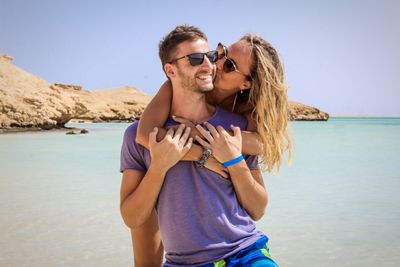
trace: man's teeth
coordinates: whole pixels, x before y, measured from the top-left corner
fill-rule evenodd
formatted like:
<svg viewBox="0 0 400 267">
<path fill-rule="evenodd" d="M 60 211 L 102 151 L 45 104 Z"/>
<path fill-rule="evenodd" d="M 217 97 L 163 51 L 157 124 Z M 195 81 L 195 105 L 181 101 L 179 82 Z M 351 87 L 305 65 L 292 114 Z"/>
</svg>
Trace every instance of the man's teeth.
<svg viewBox="0 0 400 267">
<path fill-rule="evenodd" d="M 201 75 L 197 76 L 198 79 L 205 80 L 213 78 L 211 76 L 211 75 Z"/>
</svg>

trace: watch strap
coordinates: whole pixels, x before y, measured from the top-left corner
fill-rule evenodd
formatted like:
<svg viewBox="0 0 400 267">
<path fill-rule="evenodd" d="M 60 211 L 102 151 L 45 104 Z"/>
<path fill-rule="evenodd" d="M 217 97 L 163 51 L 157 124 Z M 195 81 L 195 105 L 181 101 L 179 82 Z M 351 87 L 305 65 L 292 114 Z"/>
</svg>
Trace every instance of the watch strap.
<svg viewBox="0 0 400 267">
<path fill-rule="evenodd" d="M 197 167 L 203 168 L 208 159 L 210 158 L 212 154 L 212 150 L 210 148 L 204 147 L 203 148 L 203 153 L 200 159 L 197 161 L 195 163 Z"/>
</svg>

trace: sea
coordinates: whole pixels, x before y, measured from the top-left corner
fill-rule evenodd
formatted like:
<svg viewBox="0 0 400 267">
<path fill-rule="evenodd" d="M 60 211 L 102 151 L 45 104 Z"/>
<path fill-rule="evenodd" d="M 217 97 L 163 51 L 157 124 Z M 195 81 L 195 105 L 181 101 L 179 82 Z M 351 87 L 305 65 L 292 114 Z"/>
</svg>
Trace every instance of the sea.
<svg viewBox="0 0 400 267">
<path fill-rule="evenodd" d="M 291 164 L 285 162 L 277 173 L 263 173 L 264 181 L 269 194 L 267 213 L 256 224 L 269 238 L 270 252 L 279 266 L 400 266 L 400 118 L 332 118 L 328 121 L 316 122 L 290 122 L 290 130 L 295 147 Z M 119 193 L 121 178 L 119 171 L 119 158 L 123 134 L 129 123 L 86 123 L 66 125 L 87 129 L 89 134 L 67 135 L 62 131 L 33 132 L 0 134 L 0 266 L 58 267 L 69 266 L 133 266 L 133 259 L 130 232 L 121 219 L 119 208 Z"/>
</svg>

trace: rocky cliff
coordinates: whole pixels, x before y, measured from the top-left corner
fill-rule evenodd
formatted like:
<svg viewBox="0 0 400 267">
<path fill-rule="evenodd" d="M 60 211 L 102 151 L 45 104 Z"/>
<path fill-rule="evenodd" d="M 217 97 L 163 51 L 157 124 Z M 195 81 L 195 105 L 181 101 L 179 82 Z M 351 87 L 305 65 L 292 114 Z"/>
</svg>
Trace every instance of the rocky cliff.
<svg viewBox="0 0 400 267">
<path fill-rule="evenodd" d="M 51 84 L 46 81 L 31 74 L 17 67 L 11 63 L 12 58 L 3 54 L 0 58 L 0 128 L 20 127 L 49 129 L 54 128 L 61 127 L 71 119 L 79 119 L 97 121 L 132 120 L 136 117 L 140 116 L 151 97 L 133 87 L 125 87 L 108 90 L 94 90 L 88 91 L 77 85 L 55 84 Z"/>
<path fill-rule="evenodd" d="M 304 104 L 292 101 L 290 101 L 289 104 L 289 116 L 290 120 L 301 121 L 301 120 L 312 121 L 319 121 L 323 120 L 325 121 L 329 119 L 329 114 L 318 109 Z"/>
<path fill-rule="evenodd" d="M 0 128 L 31 128 L 50 129 L 63 127 L 70 119 L 87 120 L 98 122 L 105 121 L 131 121 L 140 116 L 151 97 L 134 87 L 127 87 L 105 90 L 84 90 L 81 86 L 57 83 L 51 84 L 44 80 L 19 68 L 12 64 L 12 57 L 5 55 L 0 55 Z M 315 108 L 291 101 L 290 106 L 290 119 L 295 120 L 327 120 L 330 115 Z"/>
</svg>

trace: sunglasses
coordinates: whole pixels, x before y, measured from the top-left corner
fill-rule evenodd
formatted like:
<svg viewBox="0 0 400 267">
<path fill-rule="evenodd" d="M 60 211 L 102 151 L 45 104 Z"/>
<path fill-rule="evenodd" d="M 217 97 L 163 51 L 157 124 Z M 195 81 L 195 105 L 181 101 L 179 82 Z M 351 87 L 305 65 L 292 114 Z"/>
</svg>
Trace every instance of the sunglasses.
<svg viewBox="0 0 400 267">
<path fill-rule="evenodd" d="M 189 62 L 190 62 L 191 66 L 196 66 L 201 65 L 204 61 L 205 55 L 211 63 L 216 63 L 218 59 L 218 52 L 215 50 L 213 50 L 208 52 L 202 53 L 194 53 L 187 55 L 181 57 L 173 60 L 169 62 L 170 64 L 184 58 L 188 58 Z"/>
<path fill-rule="evenodd" d="M 230 58 L 228 58 L 228 51 L 226 46 L 220 43 L 219 43 L 217 47 L 218 57 L 218 59 L 225 59 L 225 61 L 223 65 L 223 70 L 225 73 L 236 72 L 241 74 L 245 76 L 247 79 L 252 80 L 252 78 L 248 75 L 240 71 L 237 67 L 234 60 Z"/>
</svg>

